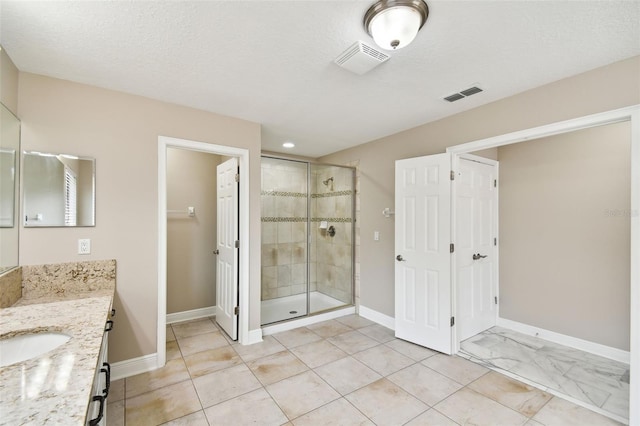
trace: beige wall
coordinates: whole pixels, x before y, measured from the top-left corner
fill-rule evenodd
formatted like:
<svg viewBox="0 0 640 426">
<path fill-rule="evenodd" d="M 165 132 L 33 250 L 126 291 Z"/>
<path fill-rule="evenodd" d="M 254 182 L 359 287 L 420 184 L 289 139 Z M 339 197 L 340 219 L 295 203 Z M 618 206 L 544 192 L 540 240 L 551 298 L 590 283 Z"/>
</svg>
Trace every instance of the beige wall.
<svg viewBox="0 0 640 426">
<path fill-rule="evenodd" d="M 500 317 L 625 350 L 629 350 L 630 238 L 630 123 L 624 122 L 499 148 L 500 174 Z"/>
<path fill-rule="evenodd" d="M 18 90 L 19 72 L 2 46 L 0 44 L 0 101 L 15 115 L 17 115 L 18 105 Z"/>
<path fill-rule="evenodd" d="M 22 149 L 68 153 L 96 158 L 96 227 L 68 229 L 60 228 L 36 229 L 32 228 L 20 229 L 20 260 L 24 265 L 113 258 L 117 260 L 116 327 L 110 337 L 110 359 L 115 362 L 156 353 L 157 309 L 157 246 L 158 224 L 157 209 L 158 197 L 157 164 L 158 136 L 162 135 L 248 149 L 250 153 L 250 230 L 250 329 L 259 329 L 260 277 L 260 125 L 242 120 L 117 92 L 26 73 L 20 73 L 18 114 L 22 120 Z M 81 256 L 76 253 L 78 238 L 91 238 L 92 254 Z"/>
<path fill-rule="evenodd" d="M 359 160 L 360 181 L 361 241 L 359 257 L 360 263 L 360 304 L 390 316 L 394 316 L 394 219 L 384 217 L 381 213 L 382 209 L 394 206 L 394 160 L 444 152 L 446 147 L 550 123 L 640 103 L 640 57 L 635 57 L 555 82 L 496 102 L 321 158 L 322 161 L 339 164 Z M 373 241 L 373 233 L 380 230 L 380 241 Z"/>
<path fill-rule="evenodd" d="M 216 257 L 213 253 L 217 243 L 216 224 L 217 218 L 216 185 L 217 177 L 216 168 L 221 162 L 221 157 L 217 155 L 183 149 L 169 148 L 167 152 L 167 210 L 186 210 L 189 205 L 195 207 L 196 217 L 190 217 L 186 214 L 168 214 L 167 219 L 167 313 L 175 313 L 215 306 Z"/>
</svg>

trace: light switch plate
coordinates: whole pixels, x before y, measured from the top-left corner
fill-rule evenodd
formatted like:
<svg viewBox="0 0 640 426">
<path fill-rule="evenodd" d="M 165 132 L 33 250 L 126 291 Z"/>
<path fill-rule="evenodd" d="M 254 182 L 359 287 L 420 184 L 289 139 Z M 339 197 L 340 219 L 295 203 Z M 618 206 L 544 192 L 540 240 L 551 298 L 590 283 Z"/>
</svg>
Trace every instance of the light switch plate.
<svg viewBox="0 0 640 426">
<path fill-rule="evenodd" d="M 79 239 L 78 242 L 78 254 L 90 254 L 91 252 L 91 244 L 90 239 Z"/>
</svg>

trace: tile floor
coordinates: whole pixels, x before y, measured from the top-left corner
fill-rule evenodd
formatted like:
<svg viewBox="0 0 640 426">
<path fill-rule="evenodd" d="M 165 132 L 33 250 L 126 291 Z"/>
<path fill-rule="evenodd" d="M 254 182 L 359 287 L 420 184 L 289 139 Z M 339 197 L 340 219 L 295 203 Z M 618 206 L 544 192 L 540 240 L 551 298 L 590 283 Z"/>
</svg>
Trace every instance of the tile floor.
<svg viewBox="0 0 640 426">
<path fill-rule="evenodd" d="M 629 365 L 509 330 L 499 327 L 494 327 L 462 342 L 459 355 L 480 364 L 505 373 L 513 377 L 520 377 L 542 389 L 561 394 L 601 409 L 623 420 L 628 419 L 629 407 Z"/>
<path fill-rule="evenodd" d="M 392 331 L 356 315 L 352 315 L 265 337 L 262 343 L 245 346 L 229 341 L 210 318 L 168 326 L 167 365 L 161 369 L 113 382 L 109 399 L 107 420 L 109 425 L 379 425 L 553 425 L 607 425 L 618 424 L 610 419 L 459 357 L 443 355 L 395 338 Z"/>
</svg>

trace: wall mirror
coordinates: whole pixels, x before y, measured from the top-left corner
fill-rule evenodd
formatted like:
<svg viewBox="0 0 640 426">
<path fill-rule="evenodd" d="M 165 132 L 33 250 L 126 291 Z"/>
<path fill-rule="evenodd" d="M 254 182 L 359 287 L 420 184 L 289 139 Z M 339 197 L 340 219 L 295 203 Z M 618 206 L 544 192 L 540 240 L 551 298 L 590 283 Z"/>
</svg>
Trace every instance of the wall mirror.
<svg viewBox="0 0 640 426">
<path fill-rule="evenodd" d="M 17 195 L 19 191 L 18 169 L 19 165 L 18 156 L 20 149 L 20 121 L 11 111 L 0 103 L 0 273 L 18 266 L 18 222 L 16 218 L 18 214 Z"/>
<path fill-rule="evenodd" d="M 95 226 L 95 159 L 66 154 L 59 154 L 24 151 L 23 156 L 23 211 L 25 227 L 86 227 Z"/>
</svg>

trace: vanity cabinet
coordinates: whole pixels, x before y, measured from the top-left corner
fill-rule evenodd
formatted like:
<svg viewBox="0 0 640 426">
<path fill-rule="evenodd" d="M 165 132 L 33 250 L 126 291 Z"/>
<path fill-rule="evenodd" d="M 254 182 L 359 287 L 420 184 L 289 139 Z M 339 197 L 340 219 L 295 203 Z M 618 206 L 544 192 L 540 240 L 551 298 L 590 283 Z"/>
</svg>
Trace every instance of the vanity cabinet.
<svg viewBox="0 0 640 426">
<path fill-rule="evenodd" d="M 107 410 L 107 400 L 110 389 L 110 378 L 111 374 L 110 365 L 107 360 L 108 350 L 108 333 L 112 330 L 114 322 L 112 318 L 115 316 L 115 310 L 111 309 L 110 319 L 106 322 L 105 331 L 103 335 L 101 347 L 91 393 L 91 400 L 89 401 L 86 426 L 103 426 L 107 424 L 106 420 Z"/>
</svg>

